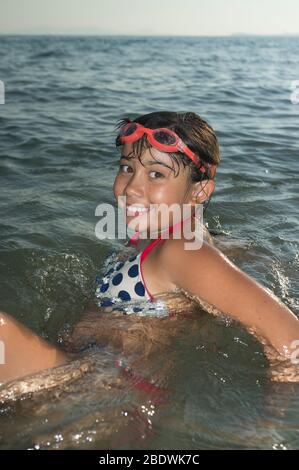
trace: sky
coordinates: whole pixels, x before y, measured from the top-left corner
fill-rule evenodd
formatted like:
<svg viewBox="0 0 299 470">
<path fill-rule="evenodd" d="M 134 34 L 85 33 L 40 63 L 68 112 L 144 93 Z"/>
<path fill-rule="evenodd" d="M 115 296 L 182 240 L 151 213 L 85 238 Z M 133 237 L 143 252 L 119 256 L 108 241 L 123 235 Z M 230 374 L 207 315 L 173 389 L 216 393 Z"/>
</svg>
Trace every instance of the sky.
<svg viewBox="0 0 299 470">
<path fill-rule="evenodd" d="M 278 34 L 299 34 L 299 0 L 0 0 L 0 34 L 51 34 L 148 35 L 224 36 L 240 33 L 269 35 Z"/>
</svg>

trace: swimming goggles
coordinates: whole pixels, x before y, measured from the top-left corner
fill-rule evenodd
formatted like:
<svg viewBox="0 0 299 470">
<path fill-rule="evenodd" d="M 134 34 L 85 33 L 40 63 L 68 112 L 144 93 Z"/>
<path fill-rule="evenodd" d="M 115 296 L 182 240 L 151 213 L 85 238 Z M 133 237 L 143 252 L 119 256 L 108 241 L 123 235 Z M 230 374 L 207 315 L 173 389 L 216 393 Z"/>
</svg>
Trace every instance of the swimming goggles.
<svg viewBox="0 0 299 470">
<path fill-rule="evenodd" d="M 179 151 L 184 153 L 192 160 L 202 173 L 206 173 L 206 169 L 197 155 L 191 151 L 178 135 L 173 131 L 167 128 L 159 128 L 153 129 L 147 128 L 136 122 L 128 122 L 121 127 L 118 136 L 121 143 L 132 142 L 139 140 L 146 132 L 147 135 L 147 139 L 150 144 L 157 149 L 164 152 L 177 152 Z M 214 167 L 216 165 L 205 164 L 210 167 Z"/>
</svg>

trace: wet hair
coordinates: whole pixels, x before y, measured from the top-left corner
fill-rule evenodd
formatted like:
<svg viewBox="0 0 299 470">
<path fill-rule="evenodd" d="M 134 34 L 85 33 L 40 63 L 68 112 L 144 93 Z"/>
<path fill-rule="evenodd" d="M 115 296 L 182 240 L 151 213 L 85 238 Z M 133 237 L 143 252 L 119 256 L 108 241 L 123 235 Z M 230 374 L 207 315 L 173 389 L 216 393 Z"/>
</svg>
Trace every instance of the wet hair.
<svg viewBox="0 0 299 470">
<path fill-rule="evenodd" d="M 215 178 L 216 168 L 220 162 L 220 150 L 218 140 L 212 127 L 204 120 L 200 116 L 193 112 L 180 112 L 158 111 L 136 117 L 133 121 L 127 117 L 121 118 L 116 125 L 114 129 L 118 130 L 125 124 L 129 122 L 136 122 L 148 128 L 153 129 L 165 127 L 175 132 L 183 141 L 200 159 L 206 171 L 202 173 L 192 160 L 188 156 L 182 152 L 168 153 L 172 161 L 175 177 L 179 175 L 181 163 L 184 167 L 188 166 L 190 169 L 189 178 L 191 183 Z M 141 163 L 141 156 L 144 150 L 149 149 L 150 153 L 152 146 L 148 141 L 145 133 L 138 141 L 133 142 L 132 147 L 132 158 L 137 157 Z M 116 146 L 118 147 L 122 145 L 118 134 L 116 138 Z M 211 198 L 211 197 L 204 203 L 204 211 Z M 154 155 L 150 155 L 155 159 Z M 175 166 L 177 170 L 175 173 Z"/>
</svg>

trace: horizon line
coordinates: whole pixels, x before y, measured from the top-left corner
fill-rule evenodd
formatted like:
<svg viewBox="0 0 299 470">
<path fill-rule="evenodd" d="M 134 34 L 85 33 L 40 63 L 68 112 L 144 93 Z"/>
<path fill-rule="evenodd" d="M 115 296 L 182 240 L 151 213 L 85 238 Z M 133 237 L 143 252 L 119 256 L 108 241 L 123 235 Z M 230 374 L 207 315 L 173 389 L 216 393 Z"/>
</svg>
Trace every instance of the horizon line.
<svg viewBox="0 0 299 470">
<path fill-rule="evenodd" d="M 219 35 L 211 34 L 150 34 L 146 34 L 118 33 L 98 33 L 62 32 L 63 33 L 55 32 L 47 32 L 43 33 L 35 32 L 30 33 L 26 32 L 0 32 L 0 36 L 74 36 L 107 37 L 216 37 L 257 36 L 263 37 L 282 36 L 299 36 L 299 32 L 297 33 L 256 33 L 231 33 Z"/>
</svg>

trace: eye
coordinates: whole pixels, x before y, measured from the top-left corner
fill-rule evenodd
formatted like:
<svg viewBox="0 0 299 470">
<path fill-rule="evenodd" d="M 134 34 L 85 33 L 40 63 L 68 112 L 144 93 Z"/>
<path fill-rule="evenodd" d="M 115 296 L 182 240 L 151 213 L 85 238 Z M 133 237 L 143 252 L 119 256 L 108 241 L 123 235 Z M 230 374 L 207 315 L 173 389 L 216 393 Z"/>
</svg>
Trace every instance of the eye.
<svg viewBox="0 0 299 470">
<path fill-rule="evenodd" d="M 122 173 L 127 174 L 134 170 L 128 165 L 126 164 L 120 164 L 119 167 L 119 172 Z M 157 171 L 153 171 L 153 170 L 149 172 L 150 179 L 153 179 L 164 178 L 164 175 L 161 173 Z"/>
<path fill-rule="evenodd" d="M 120 164 L 119 169 L 120 172 L 124 173 L 128 173 L 131 168 L 129 165 L 124 164 Z"/>
<path fill-rule="evenodd" d="M 164 176 L 163 174 L 157 171 L 151 171 L 149 174 L 149 175 L 154 174 L 157 176 L 150 176 L 151 179 L 163 178 Z"/>
</svg>

